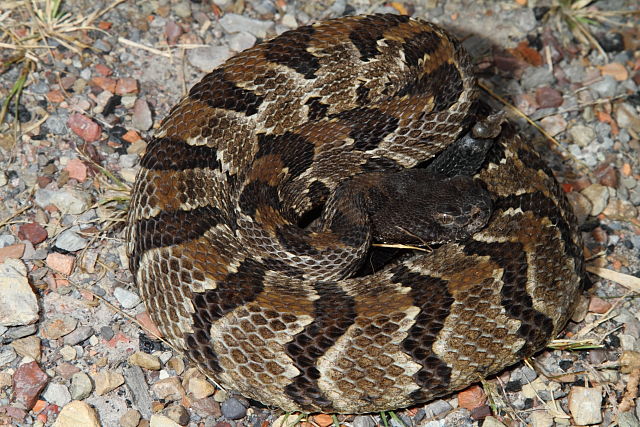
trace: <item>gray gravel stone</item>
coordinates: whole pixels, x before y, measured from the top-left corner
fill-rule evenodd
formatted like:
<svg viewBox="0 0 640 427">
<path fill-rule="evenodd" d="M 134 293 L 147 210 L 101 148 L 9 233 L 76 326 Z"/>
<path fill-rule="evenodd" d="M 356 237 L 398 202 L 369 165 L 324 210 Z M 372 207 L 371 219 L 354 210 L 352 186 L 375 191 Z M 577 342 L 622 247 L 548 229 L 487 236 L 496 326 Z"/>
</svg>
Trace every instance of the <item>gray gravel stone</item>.
<svg viewBox="0 0 640 427">
<path fill-rule="evenodd" d="M 537 378 L 537 373 L 532 369 L 526 366 L 522 366 L 511 373 L 510 377 L 510 381 L 519 381 L 523 385 L 527 384 L 531 382 Z"/>
<path fill-rule="evenodd" d="M 620 127 L 636 133 L 640 132 L 640 117 L 634 106 L 628 103 L 622 103 L 617 105 L 616 112 L 616 118 L 617 122 Z"/>
<path fill-rule="evenodd" d="M 71 346 L 79 344 L 84 341 L 91 337 L 95 332 L 92 327 L 87 325 L 77 327 L 74 331 L 64 336 L 64 343 Z"/>
<path fill-rule="evenodd" d="M 12 245 L 16 242 L 16 238 L 12 235 L 8 234 L 5 234 L 0 236 L 0 248 L 1 248 Z"/>
<path fill-rule="evenodd" d="M 373 417 L 369 415 L 358 415 L 353 419 L 352 424 L 353 427 L 375 427 L 377 424 Z"/>
<path fill-rule="evenodd" d="M 254 11 L 261 15 L 272 14 L 278 11 L 274 4 L 273 0 L 260 0 L 256 1 L 252 1 Z"/>
<path fill-rule="evenodd" d="M 584 196 L 590 201 L 592 206 L 590 214 L 591 216 L 595 216 L 601 213 L 607 205 L 609 198 L 609 192 L 608 188 L 600 184 L 591 184 L 590 186 L 582 190 L 581 193 Z"/>
<path fill-rule="evenodd" d="M 140 297 L 136 294 L 124 288 L 120 287 L 116 287 L 114 291 L 114 295 L 122 307 L 128 309 L 132 308 L 136 306 L 141 302 Z"/>
<path fill-rule="evenodd" d="M 273 32 L 274 28 L 274 23 L 270 21 L 263 21 L 246 17 L 244 16 L 232 13 L 227 13 L 219 21 L 220 24 L 227 33 L 232 34 L 242 32 L 248 32 L 259 38 L 265 38 L 268 34 Z"/>
<path fill-rule="evenodd" d="M 453 407 L 446 401 L 441 399 L 432 402 L 428 404 L 424 407 L 425 413 L 425 417 L 428 419 L 435 418 L 447 413 L 453 410 Z"/>
<path fill-rule="evenodd" d="M 545 65 L 540 67 L 530 67 L 526 68 L 521 79 L 522 85 L 525 90 L 529 90 L 535 88 L 552 84 L 555 79 L 553 75 Z"/>
<path fill-rule="evenodd" d="M 135 100 L 134 107 L 133 111 L 132 124 L 136 129 L 144 131 L 148 130 L 152 127 L 153 123 L 152 114 L 147 102 L 144 100 L 139 98 Z"/>
<path fill-rule="evenodd" d="M 575 143 L 581 147 L 585 147 L 592 143 L 596 136 L 595 132 L 591 127 L 580 124 L 574 126 L 569 129 L 569 135 Z"/>
<path fill-rule="evenodd" d="M 584 196 L 578 192 L 573 191 L 566 194 L 569 201 L 573 208 L 575 214 L 577 218 L 579 224 L 584 223 L 587 218 L 592 210 L 592 206 L 590 201 Z"/>
<path fill-rule="evenodd" d="M 599 97 L 604 97 L 606 98 L 614 96 L 616 92 L 617 82 L 614 77 L 609 75 L 605 75 L 599 80 L 590 85 L 590 87 L 595 93 Z"/>
<path fill-rule="evenodd" d="M 617 421 L 619 427 L 635 427 L 640 426 L 640 422 L 636 416 L 631 410 L 626 412 L 620 412 L 618 416 Z"/>
<path fill-rule="evenodd" d="M 108 341 L 112 339 L 115 334 L 112 328 L 108 326 L 102 326 L 100 330 L 100 334 L 104 339 Z"/>
<path fill-rule="evenodd" d="M 67 387 L 61 384 L 50 382 L 43 393 L 43 397 L 47 402 L 55 404 L 61 407 L 65 406 L 68 403 L 73 399 Z"/>
<path fill-rule="evenodd" d="M 67 134 L 68 130 L 66 123 L 67 121 L 67 117 L 62 117 L 58 115 L 52 115 L 45 121 L 45 125 L 48 130 L 52 133 L 56 135 L 63 135 Z"/>
<path fill-rule="evenodd" d="M 257 40 L 255 36 L 249 33 L 245 32 L 241 32 L 230 36 L 228 39 L 228 44 L 230 49 L 236 52 L 239 52 L 247 49 L 251 47 L 255 44 Z"/>
<path fill-rule="evenodd" d="M 93 388 L 92 382 L 90 378 L 86 373 L 82 372 L 78 372 L 73 374 L 69 391 L 71 396 L 73 400 L 82 400 L 89 396 Z"/>
<path fill-rule="evenodd" d="M 12 347 L 7 346 L 3 346 L 0 350 L 0 367 L 2 367 L 12 362 L 17 356 L 16 352 L 15 351 Z"/>
<path fill-rule="evenodd" d="M 97 39 L 93 44 L 93 48 L 105 53 L 109 53 L 113 48 L 111 44 L 105 40 L 101 39 Z"/>
<path fill-rule="evenodd" d="M 131 168 L 135 166 L 139 161 L 140 157 L 138 154 L 128 154 L 124 155 L 121 155 L 119 159 L 120 166 L 124 168 Z"/>
<path fill-rule="evenodd" d="M 244 418 L 246 414 L 247 409 L 237 398 L 231 397 L 224 401 L 221 405 L 221 410 L 224 417 L 230 420 L 234 420 Z"/>
<path fill-rule="evenodd" d="M 37 189 L 35 196 L 36 203 L 43 208 L 50 204 L 54 205 L 62 212 L 73 214 L 80 214 L 86 210 L 87 210 L 91 202 L 91 198 L 89 194 L 84 192 L 80 192 L 68 189 L 62 190 L 57 190 Z"/>
<path fill-rule="evenodd" d="M 8 328 L 4 335 L 7 339 L 12 340 L 18 339 L 24 337 L 32 335 L 36 332 L 38 325 L 36 324 L 30 324 L 32 325 L 27 325 Z"/>
<path fill-rule="evenodd" d="M 0 266 L 0 324 L 4 326 L 18 326 L 34 324 L 39 318 L 39 308 L 37 299 L 28 281 L 26 266 L 21 260 L 11 259 L 6 259 Z"/>
<path fill-rule="evenodd" d="M 225 62 L 231 55 L 229 48 L 225 46 L 209 46 L 205 47 L 201 47 L 190 50 L 187 55 L 189 63 L 195 67 L 203 71 L 208 72 Z"/>
<path fill-rule="evenodd" d="M 567 77 L 570 82 L 575 83 L 580 83 L 584 80 L 585 74 L 585 66 L 581 63 L 579 59 L 575 59 L 568 65 L 563 68 Z"/>
<path fill-rule="evenodd" d="M 86 239 L 77 234 L 77 232 L 73 229 L 68 229 L 59 234 L 55 242 L 55 246 L 66 251 L 70 252 L 74 252 L 85 248 L 88 243 L 88 239 Z"/>
<path fill-rule="evenodd" d="M 137 409 L 140 411 L 144 418 L 150 418 L 152 413 L 151 408 L 152 400 L 147 382 L 141 368 L 137 366 L 130 366 L 125 368 L 124 376 L 125 382 L 131 393 L 132 399 Z"/>
<path fill-rule="evenodd" d="M 191 4 L 187 1 L 183 1 L 173 6 L 173 10 L 175 14 L 181 18 L 185 18 L 190 17 L 192 13 L 190 5 Z"/>
</svg>

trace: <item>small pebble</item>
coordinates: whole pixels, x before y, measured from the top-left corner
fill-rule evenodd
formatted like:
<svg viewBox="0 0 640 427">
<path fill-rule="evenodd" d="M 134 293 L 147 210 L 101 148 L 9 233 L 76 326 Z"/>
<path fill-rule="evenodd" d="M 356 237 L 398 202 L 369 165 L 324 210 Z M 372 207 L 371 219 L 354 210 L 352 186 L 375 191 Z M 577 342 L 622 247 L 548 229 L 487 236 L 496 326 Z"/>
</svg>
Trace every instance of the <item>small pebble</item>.
<svg viewBox="0 0 640 427">
<path fill-rule="evenodd" d="M 166 379 L 160 380 L 155 383 L 151 386 L 151 390 L 158 398 L 166 400 L 174 401 L 178 401 L 185 395 L 185 391 L 178 377 L 171 377 Z"/>
<path fill-rule="evenodd" d="M 77 352 L 75 348 L 71 346 L 67 345 L 66 345 L 60 349 L 60 353 L 65 361 L 70 361 L 75 360 L 77 356 Z"/>
<path fill-rule="evenodd" d="M 269 33 L 273 32 L 274 27 L 274 23 L 270 21 L 263 21 L 246 17 L 244 16 L 232 13 L 226 13 L 219 21 L 220 24 L 225 31 L 230 34 L 242 32 L 248 32 L 258 38 L 264 39 Z"/>
<path fill-rule="evenodd" d="M 577 218 L 578 224 L 583 224 L 586 220 L 590 214 L 592 210 L 592 205 L 590 201 L 582 194 L 579 192 L 573 191 L 566 194 L 567 198 L 571 205 Z"/>
<path fill-rule="evenodd" d="M 208 72 L 225 62 L 231 55 L 231 52 L 227 46 L 208 46 L 206 47 L 199 47 L 194 49 L 190 49 L 187 55 L 190 64 L 204 72 Z"/>
<path fill-rule="evenodd" d="M 601 79 L 590 85 L 590 88 L 596 93 L 596 97 L 600 97 L 607 98 L 613 97 L 616 93 L 617 83 L 614 77 L 610 75 L 606 75 Z"/>
<path fill-rule="evenodd" d="M 173 6 L 173 10 L 176 15 L 181 18 L 185 18 L 190 17 L 192 12 L 191 9 L 190 5 L 188 1 L 181 1 Z"/>
<path fill-rule="evenodd" d="M 121 95 L 136 93 L 138 92 L 138 83 L 136 79 L 130 78 L 121 78 L 117 80 L 115 91 L 116 94 Z"/>
<path fill-rule="evenodd" d="M 215 391 L 215 387 L 208 381 L 203 377 L 197 376 L 192 378 L 188 382 L 187 389 L 188 393 L 192 395 L 195 399 L 199 399 L 207 397 L 213 395 Z"/>
<path fill-rule="evenodd" d="M 158 357 L 153 355 L 138 351 L 128 357 L 129 363 L 139 366 L 142 368 L 150 370 L 160 370 L 161 366 L 160 361 Z"/>
<path fill-rule="evenodd" d="M 80 426 L 85 427 L 100 427 L 101 425 L 100 421 L 99 421 L 94 409 L 88 404 L 82 401 L 75 400 L 64 406 L 58 415 L 54 424 L 52 425 L 55 427 L 76 427 Z"/>
<path fill-rule="evenodd" d="M 486 395 L 481 387 L 474 385 L 458 393 L 458 405 L 471 411 L 474 409 L 484 405 L 486 401 Z"/>
<path fill-rule="evenodd" d="M 112 339 L 114 335 L 114 332 L 112 328 L 108 326 L 104 326 L 100 328 L 100 333 L 103 338 L 108 341 Z"/>
<path fill-rule="evenodd" d="M 120 417 L 119 421 L 121 427 L 136 427 L 140 424 L 141 417 L 140 413 L 134 409 L 129 409 Z"/>
<path fill-rule="evenodd" d="M 77 158 L 75 158 L 68 161 L 65 169 L 69 174 L 69 178 L 75 179 L 80 182 L 84 182 L 87 177 L 88 169 L 84 162 Z"/>
<path fill-rule="evenodd" d="M 378 425 L 372 415 L 359 415 L 355 417 L 351 423 L 353 427 L 375 427 Z"/>
<path fill-rule="evenodd" d="M 93 384 L 90 378 L 86 373 L 82 372 L 77 372 L 72 375 L 70 388 L 69 390 L 73 400 L 82 400 L 88 397 L 93 389 Z"/>
<path fill-rule="evenodd" d="M 581 191 L 581 194 L 587 198 L 591 202 L 592 208 L 590 214 L 592 216 L 596 216 L 602 212 L 607 205 L 609 197 L 609 193 L 608 188 L 600 184 L 591 184 L 590 186 Z"/>
<path fill-rule="evenodd" d="M 19 366 L 13 376 L 13 399 L 27 409 L 31 409 L 36 402 L 41 392 L 49 381 L 49 377 L 39 366 L 37 362 L 36 361 L 25 363 Z"/>
<path fill-rule="evenodd" d="M 73 132 L 87 142 L 92 142 L 96 141 L 100 138 L 102 129 L 98 124 L 88 117 L 78 113 L 70 114 L 67 124 Z"/>
<path fill-rule="evenodd" d="M 217 389 L 219 390 L 216 390 L 213 396 L 213 398 L 216 402 L 221 403 L 225 401 L 227 399 L 228 395 L 226 391 L 221 389 Z"/>
<path fill-rule="evenodd" d="M 568 406 L 575 423 L 579 425 L 592 425 L 602 422 L 601 403 L 602 405 L 602 391 L 600 387 L 596 387 L 590 388 L 574 386 L 571 390 L 569 394 Z"/>
<path fill-rule="evenodd" d="M 66 275 L 70 275 L 73 269 L 75 259 L 73 256 L 56 253 L 50 253 L 46 259 L 47 266 L 51 269 Z"/>
<path fill-rule="evenodd" d="M 165 415 L 174 421 L 181 426 L 185 426 L 189 423 L 190 419 L 189 413 L 185 407 L 181 405 L 171 405 L 163 411 Z"/>
<path fill-rule="evenodd" d="M 42 325 L 41 329 L 41 333 L 42 337 L 48 339 L 52 340 L 60 338 L 70 333 L 75 330 L 77 326 L 78 320 L 72 317 L 65 317 L 63 318 L 55 318 L 48 320 Z"/>
<path fill-rule="evenodd" d="M 586 147 L 590 145 L 594 141 L 596 136 L 594 131 L 591 127 L 580 124 L 578 124 L 571 127 L 568 131 L 569 135 L 575 144 L 581 147 Z"/>
<path fill-rule="evenodd" d="M 39 308 L 37 299 L 32 289 L 26 276 L 27 272 L 26 268 L 23 262 L 19 260 L 8 258 L 0 266 L 0 311 L 0 325 L 5 326 L 19 326 L 32 324 L 39 319 Z"/>
<path fill-rule="evenodd" d="M 124 377 L 120 373 L 110 370 L 103 370 L 93 376 L 93 381 L 95 385 L 95 391 L 96 395 L 100 396 L 105 394 L 115 389 L 124 384 Z"/>
<path fill-rule="evenodd" d="M 48 384 L 42 396 L 47 402 L 57 405 L 62 407 L 69 403 L 72 399 L 71 395 L 67 387 L 62 384 L 54 383 L 53 382 Z"/>
<path fill-rule="evenodd" d="M 233 420 L 244 418 L 246 415 L 247 408 L 237 399 L 233 397 L 230 397 L 221 404 L 221 410 L 224 417 L 228 419 Z"/>
<path fill-rule="evenodd" d="M 13 341 L 11 345 L 15 350 L 18 355 L 25 357 L 25 356 L 29 357 L 37 362 L 41 362 L 41 339 L 36 336 L 30 336 L 22 338 Z"/>
<path fill-rule="evenodd" d="M 144 131 L 148 130 L 152 127 L 153 123 L 152 114 L 147 102 L 143 99 L 137 98 L 134 104 L 134 107 L 132 120 L 132 124 L 136 129 Z"/>
<path fill-rule="evenodd" d="M 32 222 L 20 225 L 18 233 L 18 237 L 23 240 L 28 240 L 34 245 L 41 243 L 48 238 L 48 234 L 45 228 L 37 223 Z"/>
<path fill-rule="evenodd" d="M 18 357 L 17 354 L 14 349 L 8 346 L 4 346 L 0 347 L 0 368 L 12 362 Z"/>
<path fill-rule="evenodd" d="M 239 52 L 243 51 L 253 46 L 256 42 L 256 37 L 249 33 L 243 32 L 231 35 L 228 39 L 228 43 L 229 47 L 232 51 Z"/>
<path fill-rule="evenodd" d="M 120 287 L 116 287 L 114 291 L 114 295 L 122 307 L 128 309 L 132 308 L 136 306 L 141 302 L 140 297 L 136 294 L 124 288 Z"/>
<path fill-rule="evenodd" d="M 75 329 L 75 330 L 64 337 L 64 343 L 71 346 L 79 344 L 88 339 L 94 334 L 94 330 L 91 326 L 83 325 Z"/>
<path fill-rule="evenodd" d="M 167 416 L 159 414 L 155 414 L 151 416 L 149 426 L 152 427 L 180 427 L 180 425 Z"/>
<path fill-rule="evenodd" d="M 55 246 L 66 251 L 71 252 L 75 252 L 80 250 L 86 247 L 88 243 L 88 239 L 84 238 L 77 234 L 77 232 L 71 229 L 68 229 L 59 234 L 55 242 Z"/>
</svg>

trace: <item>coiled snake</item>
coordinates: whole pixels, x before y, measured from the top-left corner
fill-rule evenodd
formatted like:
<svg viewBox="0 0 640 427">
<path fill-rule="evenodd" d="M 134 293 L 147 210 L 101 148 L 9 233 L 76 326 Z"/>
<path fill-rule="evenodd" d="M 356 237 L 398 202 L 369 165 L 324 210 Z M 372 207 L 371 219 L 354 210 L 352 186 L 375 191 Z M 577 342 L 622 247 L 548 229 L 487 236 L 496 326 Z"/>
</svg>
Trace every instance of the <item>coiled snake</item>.
<svg viewBox="0 0 640 427">
<path fill-rule="evenodd" d="M 409 406 L 447 394 L 499 371 L 544 347 L 566 325 L 584 276 L 581 240 L 570 207 L 549 169 L 508 123 L 502 124 L 480 104 L 470 60 L 457 41 L 435 25 L 405 16 L 376 15 L 339 18 L 292 30 L 241 53 L 204 77 L 171 112 L 149 144 L 134 188 L 128 223 L 130 266 L 149 313 L 166 338 L 218 382 L 253 399 L 291 411 L 361 413 Z M 380 242 L 431 246 L 431 251 L 377 249 Z"/>
</svg>

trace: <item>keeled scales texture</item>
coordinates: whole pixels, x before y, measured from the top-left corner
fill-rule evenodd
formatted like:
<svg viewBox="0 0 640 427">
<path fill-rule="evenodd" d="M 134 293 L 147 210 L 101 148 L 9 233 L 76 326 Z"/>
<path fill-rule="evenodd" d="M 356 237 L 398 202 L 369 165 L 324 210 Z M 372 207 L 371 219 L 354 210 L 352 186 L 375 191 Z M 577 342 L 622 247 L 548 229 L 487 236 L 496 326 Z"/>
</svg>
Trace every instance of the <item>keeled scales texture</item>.
<svg viewBox="0 0 640 427">
<path fill-rule="evenodd" d="M 474 120 L 469 111 L 478 96 L 468 57 L 456 41 L 436 26 L 402 16 L 378 15 L 348 17 L 299 28 L 242 52 L 202 79 L 171 112 L 149 145 L 132 196 L 128 233 L 131 268 L 151 316 L 167 339 L 221 384 L 256 400 L 288 410 L 358 413 L 404 407 L 445 395 L 499 371 L 544 347 L 564 326 L 576 301 L 583 275 L 582 246 L 573 215 L 549 169 L 509 125 L 505 125 L 475 178 L 487 189 L 494 203 L 489 224 L 468 238 L 397 261 L 366 277 L 348 277 L 358 268 L 371 243 L 370 225 L 352 205 L 331 197 L 338 184 L 359 173 L 408 169 L 433 157 L 469 129 Z M 330 201 L 323 227 L 299 227 L 300 217 Z"/>
</svg>

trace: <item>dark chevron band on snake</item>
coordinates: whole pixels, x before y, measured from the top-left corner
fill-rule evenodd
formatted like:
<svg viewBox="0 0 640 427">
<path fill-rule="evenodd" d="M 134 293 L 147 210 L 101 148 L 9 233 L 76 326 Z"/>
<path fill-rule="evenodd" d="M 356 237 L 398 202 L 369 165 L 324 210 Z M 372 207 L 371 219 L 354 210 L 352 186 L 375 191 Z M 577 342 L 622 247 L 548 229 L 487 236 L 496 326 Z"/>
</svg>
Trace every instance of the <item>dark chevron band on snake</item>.
<svg viewBox="0 0 640 427">
<path fill-rule="evenodd" d="M 405 407 L 446 395 L 496 373 L 543 348 L 566 324 L 584 280 L 582 245 L 573 213 L 548 167 L 509 122 L 493 135 L 478 137 L 474 124 L 490 122 L 481 105 L 470 59 L 458 41 L 433 24 L 397 15 L 372 15 L 329 20 L 284 33 L 235 56 L 203 78 L 172 110 L 148 145 L 133 192 L 127 230 L 130 267 L 150 315 L 166 339 L 217 382 L 252 399 L 290 411 L 360 413 Z M 378 242 L 431 246 L 431 251 L 375 249 Z"/>
</svg>

